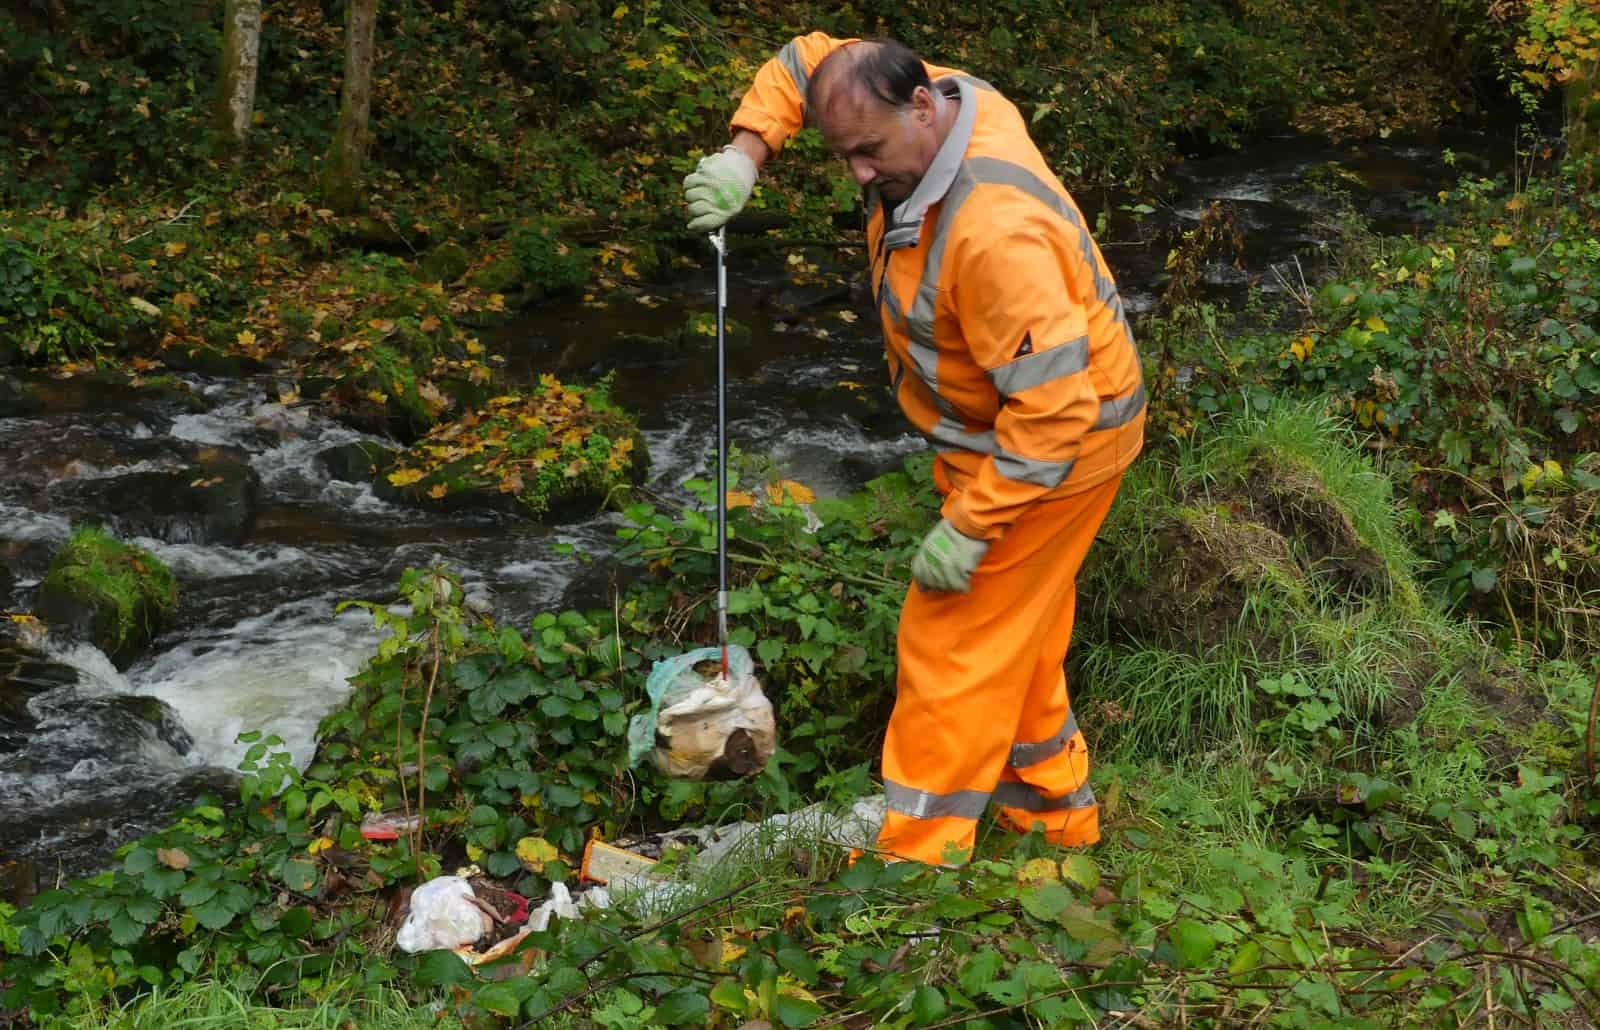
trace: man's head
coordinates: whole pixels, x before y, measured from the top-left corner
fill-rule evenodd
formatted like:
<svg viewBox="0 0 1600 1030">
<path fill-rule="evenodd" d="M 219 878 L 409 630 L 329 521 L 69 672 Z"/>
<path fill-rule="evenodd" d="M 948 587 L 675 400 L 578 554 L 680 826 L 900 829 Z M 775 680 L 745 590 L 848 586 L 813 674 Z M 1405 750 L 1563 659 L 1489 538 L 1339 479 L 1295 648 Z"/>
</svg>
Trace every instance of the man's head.
<svg viewBox="0 0 1600 1030">
<path fill-rule="evenodd" d="M 808 83 L 806 102 L 808 118 L 820 131 L 829 148 L 844 159 L 857 183 L 875 185 L 886 199 L 897 202 L 909 195 L 926 172 L 949 130 L 948 101 L 935 93 L 920 57 L 894 40 L 849 43 L 828 55 L 815 69 Z"/>
</svg>

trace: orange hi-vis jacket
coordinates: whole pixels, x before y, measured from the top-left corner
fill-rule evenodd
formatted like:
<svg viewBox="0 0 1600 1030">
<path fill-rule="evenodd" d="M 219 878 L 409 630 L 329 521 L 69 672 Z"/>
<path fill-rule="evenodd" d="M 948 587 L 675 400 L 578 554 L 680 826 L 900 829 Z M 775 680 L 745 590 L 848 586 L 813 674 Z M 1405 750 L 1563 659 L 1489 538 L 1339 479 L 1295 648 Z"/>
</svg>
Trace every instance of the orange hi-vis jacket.
<svg viewBox="0 0 1600 1030">
<path fill-rule="evenodd" d="M 976 538 L 995 539 L 1031 504 L 1088 490 L 1125 471 L 1142 447 L 1145 401 L 1140 362 L 1115 282 L 1075 203 L 1034 146 L 1018 109 L 988 84 L 963 73 L 929 65 L 934 87 L 960 103 L 954 126 L 917 188 L 891 212 L 869 186 L 867 195 L 872 284 L 882 320 L 891 378 L 904 414 L 937 448 L 936 480 L 946 496 L 942 513 L 960 532 Z M 849 42 L 818 33 L 795 38 L 761 68 L 731 122 L 734 128 L 757 132 L 774 152 L 804 124 L 804 96 L 809 75 L 827 54 Z"/>
</svg>

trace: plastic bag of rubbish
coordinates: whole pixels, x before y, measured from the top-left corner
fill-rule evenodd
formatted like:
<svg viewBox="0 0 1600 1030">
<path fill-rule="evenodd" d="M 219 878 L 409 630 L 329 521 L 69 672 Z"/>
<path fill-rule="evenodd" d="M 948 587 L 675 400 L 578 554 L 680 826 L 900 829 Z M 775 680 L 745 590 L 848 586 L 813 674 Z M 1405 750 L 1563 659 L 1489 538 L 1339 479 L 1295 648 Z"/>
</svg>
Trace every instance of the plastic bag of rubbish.
<svg viewBox="0 0 1600 1030">
<path fill-rule="evenodd" d="M 474 891 L 466 879 L 456 876 L 443 876 L 431 880 L 416 888 L 411 895 L 409 912 L 396 937 L 396 943 L 404 952 L 413 953 L 443 949 L 455 949 L 479 940 L 492 926 L 491 918 L 473 903 Z"/>
<path fill-rule="evenodd" d="M 728 677 L 722 677 L 720 647 L 706 647 L 654 663 L 645 687 L 651 703 L 648 711 L 635 716 L 629 726 L 629 764 L 636 765 L 649 753 L 660 770 L 674 777 L 695 779 L 748 776 L 760 771 L 774 752 L 776 744 L 773 709 L 756 678 L 748 649 L 732 644 L 728 649 Z"/>
</svg>

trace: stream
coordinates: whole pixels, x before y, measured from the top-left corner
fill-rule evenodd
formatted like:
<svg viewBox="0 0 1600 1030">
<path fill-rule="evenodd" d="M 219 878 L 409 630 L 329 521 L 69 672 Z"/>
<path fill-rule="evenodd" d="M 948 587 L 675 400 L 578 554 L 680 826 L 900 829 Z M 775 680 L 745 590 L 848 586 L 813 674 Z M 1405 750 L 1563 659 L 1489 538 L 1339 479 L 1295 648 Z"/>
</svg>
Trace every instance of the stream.
<svg viewBox="0 0 1600 1030">
<path fill-rule="evenodd" d="M 92 646 L 29 635 L 8 619 L 0 633 L 0 899 L 9 875 L 47 883 L 104 868 L 118 844 L 157 827 L 204 791 L 227 793 L 249 729 L 278 735 L 302 768 L 314 754 L 317 721 L 340 702 L 379 638 L 365 611 L 334 612 L 341 599 L 389 600 L 404 568 L 443 562 L 463 577 L 470 602 L 512 626 L 575 599 L 602 597 L 604 563 L 579 560 L 608 554 L 620 519 L 607 512 L 549 527 L 504 514 L 428 513 L 385 503 L 366 484 L 340 481 L 324 458 L 332 448 L 367 438 L 308 407 L 285 408 L 273 378 L 187 379 L 198 400 L 93 381 L 18 374 L 41 397 L 36 409 L 0 421 L 0 608 L 25 613 L 54 551 L 77 523 L 97 519 L 162 558 L 179 578 L 180 611 L 148 652 L 123 671 Z M 728 345 L 730 442 L 770 455 L 785 472 L 825 497 L 849 492 L 924 447 L 880 391 L 841 386 L 882 383 L 882 347 L 862 274 L 860 252 L 806 251 L 818 281 L 796 285 L 781 252 L 730 237 L 730 317 L 751 330 Z M 1157 307 L 1167 251 L 1213 198 L 1230 203 L 1245 234 L 1244 270 L 1219 260 L 1205 270 L 1209 298 L 1237 309 L 1250 290 L 1277 291 L 1272 269 L 1300 266 L 1309 279 L 1332 232 L 1325 221 L 1335 205 L 1307 181 L 1331 163 L 1356 181 L 1355 207 L 1384 232 L 1409 232 L 1422 222 L 1412 203 L 1452 184 L 1460 171 L 1483 172 L 1510 164 L 1510 134 L 1469 134 L 1340 148 L 1297 137 L 1273 139 L 1224 158 L 1191 162 L 1174 172 L 1171 204 L 1133 221 L 1130 197 L 1077 196 L 1091 225 L 1104 205 L 1112 220 L 1106 252 L 1135 325 Z M 687 500 L 682 482 L 714 468 L 715 344 L 667 353 L 637 342 L 714 308 L 713 282 L 707 270 L 611 296 L 604 306 L 574 302 L 541 307 L 481 336 L 519 374 L 582 379 L 613 371 L 613 399 L 637 415 L 652 456 L 651 488 Z M 225 466 L 251 483 L 248 509 L 239 517 L 182 518 L 166 513 L 161 491 L 178 476 Z"/>
</svg>

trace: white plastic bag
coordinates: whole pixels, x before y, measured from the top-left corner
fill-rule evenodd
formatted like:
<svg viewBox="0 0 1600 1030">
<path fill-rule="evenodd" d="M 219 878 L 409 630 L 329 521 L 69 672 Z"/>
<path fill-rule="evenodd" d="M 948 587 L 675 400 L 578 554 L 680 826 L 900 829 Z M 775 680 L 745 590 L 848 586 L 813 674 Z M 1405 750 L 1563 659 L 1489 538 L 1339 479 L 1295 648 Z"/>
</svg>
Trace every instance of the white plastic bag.
<svg viewBox="0 0 1600 1030">
<path fill-rule="evenodd" d="M 760 771 L 776 749 L 773 709 L 755 677 L 753 663 L 746 648 L 730 644 L 728 677 L 720 675 L 720 648 L 704 648 L 654 664 L 646 688 L 652 702 L 651 711 L 635 717 L 630 728 L 630 759 L 634 764 L 648 752 L 659 769 L 671 776 L 699 780 L 714 772 L 746 777 Z M 718 671 L 707 674 L 695 668 L 716 664 Z"/>
<path fill-rule="evenodd" d="M 476 895 L 466 879 L 456 876 L 443 876 L 431 880 L 418 887 L 411 895 L 410 910 L 397 935 L 396 943 L 404 952 L 413 953 L 443 949 L 454 949 L 476 942 L 492 927 L 491 918 L 468 899 Z"/>
</svg>

